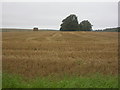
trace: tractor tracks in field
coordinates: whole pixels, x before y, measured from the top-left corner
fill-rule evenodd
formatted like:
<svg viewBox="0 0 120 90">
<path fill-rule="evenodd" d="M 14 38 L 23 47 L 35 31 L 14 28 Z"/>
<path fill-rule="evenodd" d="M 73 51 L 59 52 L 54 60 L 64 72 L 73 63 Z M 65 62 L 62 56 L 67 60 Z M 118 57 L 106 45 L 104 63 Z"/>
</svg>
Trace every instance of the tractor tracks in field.
<svg viewBox="0 0 120 90">
<path fill-rule="evenodd" d="M 54 41 L 57 37 L 58 38 L 62 36 L 62 34 L 58 32 L 54 32 L 56 33 L 53 33 L 45 38 L 47 39 L 46 40 L 50 41 Z"/>
<path fill-rule="evenodd" d="M 50 41 L 55 41 L 57 37 L 58 38 L 59 38 L 63 35 L 59 32 L 51 32 L 49 33 L 44 34 L 42 37 L 35 36 L 29 37 L 28 36 L 25 40 L 25 41 L 30 42 L 39 42 L 40 39 L 39 38 L 43 39 L 41 40 L 43 41 L 47 41 L 45 40 L 52 42 Z"/>
<path fill-rule="evenodd" d="M 39 42 L 37 41 L 36 39 L 35 41 L 36 37 L 29 37 L 25 40 L 28 42 Z"/>
</svg>

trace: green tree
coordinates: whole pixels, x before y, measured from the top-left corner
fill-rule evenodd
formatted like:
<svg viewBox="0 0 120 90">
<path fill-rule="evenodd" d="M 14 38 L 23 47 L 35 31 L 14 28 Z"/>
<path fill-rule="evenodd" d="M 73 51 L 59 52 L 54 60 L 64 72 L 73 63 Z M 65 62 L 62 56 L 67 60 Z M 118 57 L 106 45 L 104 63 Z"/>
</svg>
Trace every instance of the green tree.
<svg viewBox="0 0 120 90">
<path fill-rule="evenodd" d="M 79 25 L 79 30 L 82 31 L 92 31 L 92 27 L 91 23 L 87 20 L 82 21 Z"/>
<path fill-rule="evenodd" d="M 73 14 L 72 14 L 67 17 L 62 21 L 63 23 L 61 25 L 60 31 L 78 31 L 79 30 L 79 26 L 77 18 L 77 16 Z"/>
</svg>

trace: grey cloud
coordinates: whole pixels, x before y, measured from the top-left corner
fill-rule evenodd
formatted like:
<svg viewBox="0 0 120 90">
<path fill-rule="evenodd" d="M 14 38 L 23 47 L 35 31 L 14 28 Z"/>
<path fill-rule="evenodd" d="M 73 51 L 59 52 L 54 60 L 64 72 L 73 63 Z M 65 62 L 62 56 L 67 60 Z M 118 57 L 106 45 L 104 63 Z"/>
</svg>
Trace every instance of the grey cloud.
<svg viewBox="0 0 120 90">
<path fill-rule="evenodd" d="M 39 26 L 41 28 L 48 28 L 59 29 L 62 20 L 70 14 L 73 13 L 77 15 L 78 17 L 79 22 L 80 22 L 85 19 L 87 19 L 94 25 L 93 27 L 94 29 L 99 28 L 113 27 L 117 26 L 118 16 L 118 11 L 117 2 L 80 2 L 15 2 L 6 2 L 4 3 L 3 4 L 3 9 L 2 13 L 3 17 L 3 27 L 12 27 L 31 28 L 35 26 Z"/>
</svg>

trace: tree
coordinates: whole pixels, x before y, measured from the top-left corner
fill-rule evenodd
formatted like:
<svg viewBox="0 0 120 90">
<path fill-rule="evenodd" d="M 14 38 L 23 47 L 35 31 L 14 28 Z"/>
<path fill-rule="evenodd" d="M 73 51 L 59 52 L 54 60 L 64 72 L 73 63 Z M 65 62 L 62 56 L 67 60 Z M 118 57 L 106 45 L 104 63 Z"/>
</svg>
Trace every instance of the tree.
<svg viewBox="0 0 120 90">
<path fill-rule="evenodd" d="M 87 20 L 82 21 L 79 25 L 79 30 L 82 31 L 92 31 L 92 27 L 91 23 Z"/>
<path fill-rule="evenodd" d="M 34 26 L 33 31 L 38 31 L 38 29 L 39 28 L 35 27 Z"/>
<path fill-rule="evenodd" d="M 61 25 L 60 31 L 78 31 L 79 30 L 79 26 L 77 18 L 77 16 L 73 14 L 70 15 L 62 21 L 63 23 Z"/>
</svg>

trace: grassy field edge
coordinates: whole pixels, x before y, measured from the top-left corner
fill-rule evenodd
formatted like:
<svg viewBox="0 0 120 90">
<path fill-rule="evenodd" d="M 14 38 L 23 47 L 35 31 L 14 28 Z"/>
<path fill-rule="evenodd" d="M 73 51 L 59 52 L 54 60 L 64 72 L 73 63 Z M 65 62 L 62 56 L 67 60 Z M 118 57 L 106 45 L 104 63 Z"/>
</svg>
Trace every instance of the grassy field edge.
<svg viewBox="0 0 120 90">
<path fill-rule="evenodd" d="M 41 77 L 33 78 L 35 79 L 25 80 L 23 76 L 18 75 L 8 74 L 9 73 L 4 73 L 2 79 L 2 88 L 118 88 L 118 78 L 117 76 L 107 75 L 96 74 L 91 76 L 69 76 L 65 75 L 62 79 L 56 79 L 59 77 L 55 76 Z"/>
</svg>

